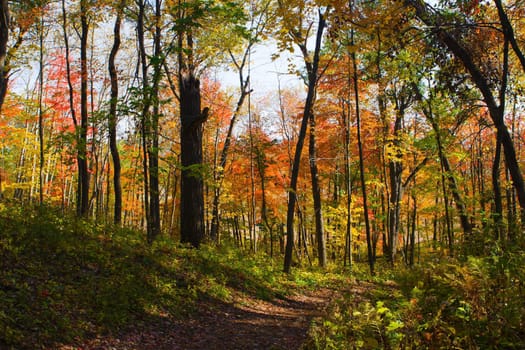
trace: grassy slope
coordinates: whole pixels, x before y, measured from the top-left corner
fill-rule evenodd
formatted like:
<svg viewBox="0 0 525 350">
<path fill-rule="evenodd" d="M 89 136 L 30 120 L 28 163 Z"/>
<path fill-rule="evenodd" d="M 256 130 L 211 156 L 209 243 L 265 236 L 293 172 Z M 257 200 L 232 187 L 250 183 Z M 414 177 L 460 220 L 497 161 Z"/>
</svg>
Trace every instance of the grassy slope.
<svg viewBox="0 0 525 350">
<path fill-rule="evenodd" d="M 299 274 L 292 278 L 282 276 L 281 267 L 262 257 L 247 257 L 237 250 L 229 248 L 216 249 L 205 246 L 198 251 L 181 247 L 171 240 L 161 240 L 150 247 L 144 244 L 144 238 L 135 231 L 113 228 L 65 217 L 53 208 L 33 209 L 0 209 L 0 330 L 0 348 L 37 348 L 87 339 L 97 334 L 116 333 L 130 327 L 154 321 L 156 317 L 183 317 L 192 311 L 198 301 L 205 298 L 228 301 L 233 294 L 244 293 L 256 298 L 270 299 L 286 295 L 290 289 L 305 285 L 314 285 L 321 275 Z"/>
</svg>

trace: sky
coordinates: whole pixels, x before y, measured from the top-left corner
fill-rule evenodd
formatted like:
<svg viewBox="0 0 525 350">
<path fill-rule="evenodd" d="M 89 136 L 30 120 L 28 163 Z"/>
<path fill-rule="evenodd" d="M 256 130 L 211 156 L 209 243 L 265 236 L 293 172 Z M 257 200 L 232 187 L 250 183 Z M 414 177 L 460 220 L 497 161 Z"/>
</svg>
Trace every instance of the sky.
<svg viewBox="0 0 525 350">
<path fill-rule="evenodd" d="M 294 64 L 298 67 L 302 67 L 301 62 L 301 58 L 296 53 L 282 52 L 278 59 L 272 60 L 272 54 L 278 51 L 276 44 L 268 44 L 255 46 L 251 54 L 250 75 L 250 81 L 254 96 L 260 97 L 277 90 L 280 82 L 281 89 L 297 89 L 304 85 L 302 81 L 298 76 L 289 73 L 288 66 L 290 62 Z M 231 88 L 239 88 L 239 80 L 237 72 L 233 70 L 226 71 L 222 70 L 217 74 L 217 78 L 223 86 Z"/>
</svg>

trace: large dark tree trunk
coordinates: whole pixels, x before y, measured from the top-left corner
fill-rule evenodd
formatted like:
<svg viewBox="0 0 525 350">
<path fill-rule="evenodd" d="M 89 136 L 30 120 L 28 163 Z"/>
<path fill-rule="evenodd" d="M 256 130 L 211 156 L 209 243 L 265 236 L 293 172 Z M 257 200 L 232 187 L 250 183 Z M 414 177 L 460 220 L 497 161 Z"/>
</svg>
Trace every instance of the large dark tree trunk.
<svg viewBox="0 0 525 350">
<path fill-rule="evenodd" d="M 501 135 L 498 129 L 496 136 L 496 149 L 494 162 L 492 172 L 492 178 L 494 193 L 494 204 L 495 208 L 494 219 L 496 238 L 497 239 L 501 238 L 502 230 L 502 214 L 503 210 L 502 205 L 501 191 L 499 181 L 499 166 L 501 155 Z M 505 108 L 506 96 L 506 89 L 508 80 L 509 58 L 509 34 L 506 33 L 503 53 L 504 57 L 503 62 L 503 77 L 501 85 L 499 100 L 500 100 L 500 110 L 503 112 Z M 498 7 L 502 20 L 506 19 L 506 15 L 501 14 L 502 10 Z M 517 48 L 516 48 L 518 56 L 522 52 Z M 512 35 L 510 35 L 513 39 L 512 28 L 508 23 Z M 523 66 L 525 70 L 525 62 L 522 61 Z M 522 209 L 522 214 L 524 214 L 523 207 Z M 497 4 L 498 0 L 495 0 Z M 509 32 L 509 29 L 505 30 Z M 501 6 L 500 2 L 499 6 Z"/>
<path fill-rule="evenodd" d="M 10 17 L 8 5 L 8 0 L 0 0 L 0 112 L 1 112 L 4 100 L 7 92 L 8 76 L 8 67 L 4 66 L 7 58 L 7 47 L 9 36 L 9 31 Z"/>
<path fill-rule="evenodd" d="M 89 176 L 87 154 L 87 141 L 88 119 L 88 89 L 87 48 L 89 31 L 89 27 L 87 15 L 88 11 L 87 0 L 81 0 L 80 4 L 81 18 L 80 58 L 81 60 L 81 83 L 80 92 L 81 114 L 80 127 L 78 131 L 78 192 L 79 199 L 78 200 L 77 214 L 80 216 L 87 216 L 89 208 Z"/>
<path fill-rule="evenodd" d="M 181 139 L 181 160 L 182 164 L 181 193 L 181 202 L 180 207 L 181 213 L 181 243 L 189 243 L 198 248 L 204 237 L 204 210 L 203 181 L 201 172 L 201 168 L 203 159 L 202 142 L 203 124 L 207 118 L 208 110 L 206 107 L 201 113 L 201 107 L 200 84 L 198 79 L 194 76 L 192 72 L 183 72 L 179 73 L 180 95 Z"/>
<path fill-rule="evenodd" d="M 114 31 L 114 39 L 113 46 L 110 53 L 108 65 L 111 85 L 111 94 L 109 115 L 108 119 L 109 143 L 110 150 L 113 162 L 114 174 L 113 173 L 114 196 L 114 223 L 118 225 L 122 222 L 122 200 L 121 175 L 121 166 L 119 153 L 117 143 L 117 117 L 118 87 L 118 75 L 115 63 L 115 59 L 119 49 L 121 41 L 120 34 L 121 23 L 123 8 L 126 2 L 122 1 L 117 10 L 117 16 L 115 20 Z"/>
</svg>

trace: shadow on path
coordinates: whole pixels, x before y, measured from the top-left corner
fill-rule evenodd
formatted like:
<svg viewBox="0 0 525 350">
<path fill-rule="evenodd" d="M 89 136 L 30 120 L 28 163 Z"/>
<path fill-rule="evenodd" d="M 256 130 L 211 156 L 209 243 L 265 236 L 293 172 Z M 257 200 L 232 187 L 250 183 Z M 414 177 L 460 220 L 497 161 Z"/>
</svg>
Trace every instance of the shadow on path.
<svg viewBox="0 0 525 350">
<path fill-rule="evenodd" d="M 155 324 L 149 324 L 139 329 L 112 338 L 103 337 L 95 339 L 84 345 L 82 349 L 102 350 L 111 349 L 178 350 L 240 350 L 245 349 L 256 350 L 269 349 L 273 350 L 288 349 L 298 349 L 305 340 L 312 319 L 323 315 L 327 306 L 333 297 L 333 291 L 325 289 L 314 291 L 299 295 L 292 296 L 284 300 L 280 299 L 265 301 L 243 297 L 232 303 L 225 303 L 221 301 L 210 299 L 202 301 L 196 313 L 184 320 L 173 320 L 169 318 L 159 318 Z"/>
</svg>

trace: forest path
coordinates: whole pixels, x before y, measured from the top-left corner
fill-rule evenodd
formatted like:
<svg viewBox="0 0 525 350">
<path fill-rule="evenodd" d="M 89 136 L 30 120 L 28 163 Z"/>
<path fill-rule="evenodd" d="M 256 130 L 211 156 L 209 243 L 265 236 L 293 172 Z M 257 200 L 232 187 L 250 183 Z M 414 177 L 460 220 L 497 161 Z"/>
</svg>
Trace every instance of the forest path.
<svg viewBox="0 0 525 350">
<path fill-rule="evenodd" d="M 314 291 L 306 291 L 281 299 L 266 301 L 243 295 L 235 296 L 230 304 L 215 300 L 206 300 L 201 303 L 195 313 L 183 319 L 160 318 L 157 323 L 139 327 L 117 337 L 99 337 L 82 346 L 81 349 L 104 350 L 110 349 L 179 350 L 264 350 L 299 349 L 306 339 L 308 330 L 313 318 L 323 316 L 337 292 L 326 288 L 321 288 Z"/>
</svg>

